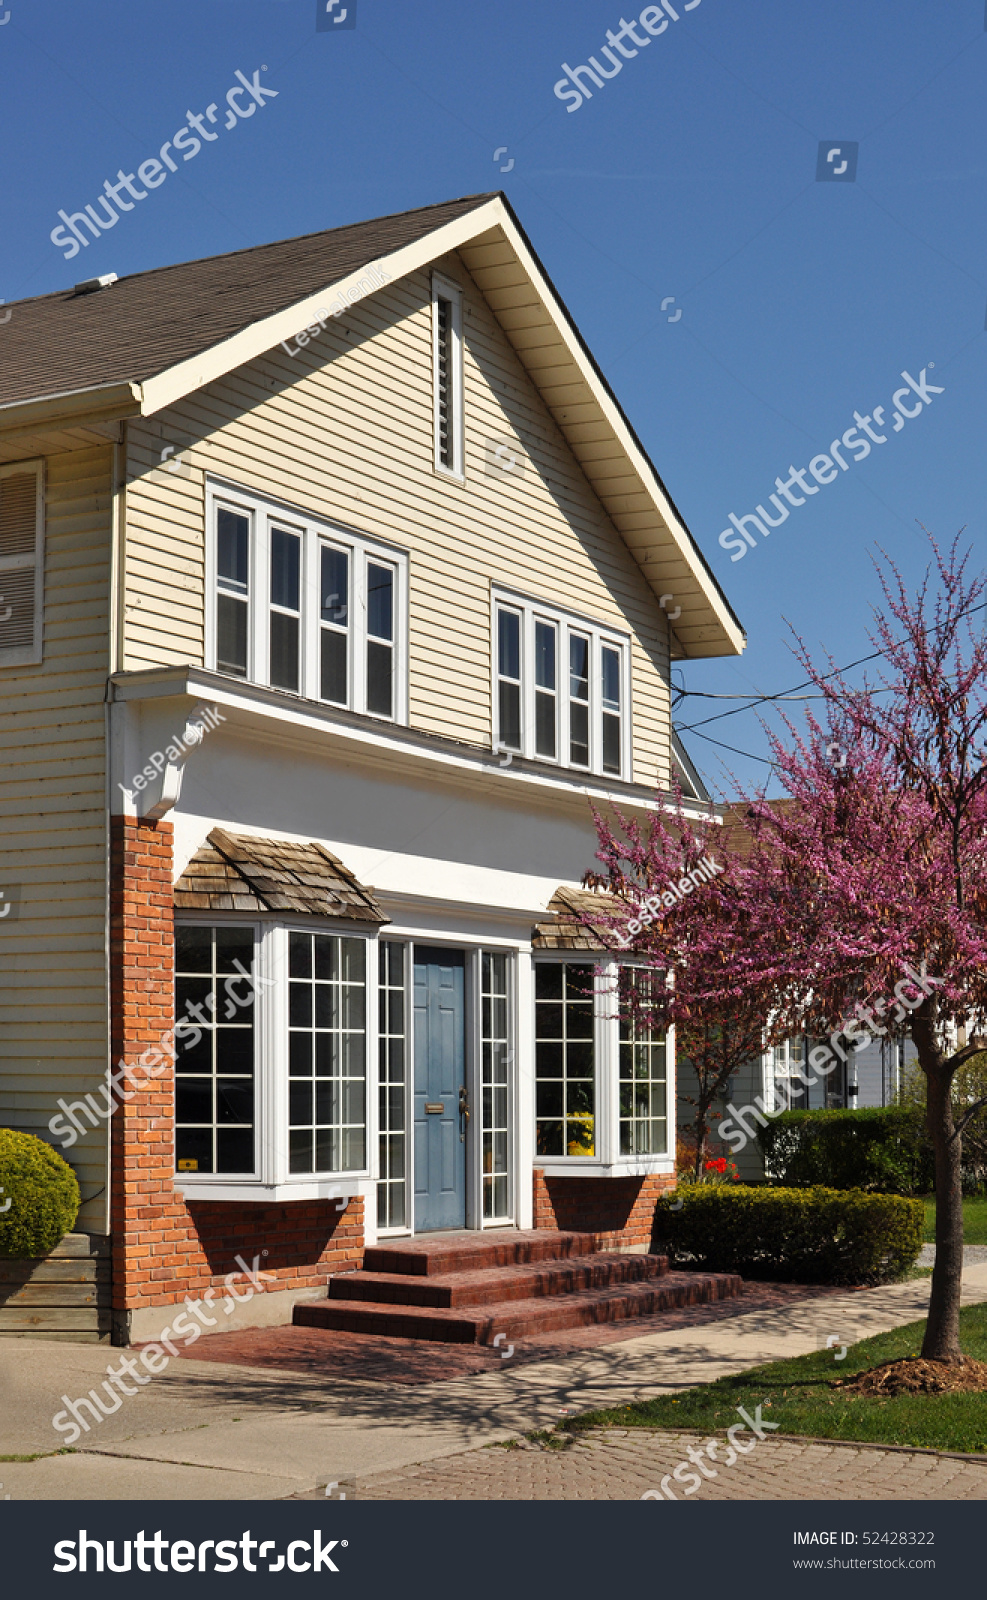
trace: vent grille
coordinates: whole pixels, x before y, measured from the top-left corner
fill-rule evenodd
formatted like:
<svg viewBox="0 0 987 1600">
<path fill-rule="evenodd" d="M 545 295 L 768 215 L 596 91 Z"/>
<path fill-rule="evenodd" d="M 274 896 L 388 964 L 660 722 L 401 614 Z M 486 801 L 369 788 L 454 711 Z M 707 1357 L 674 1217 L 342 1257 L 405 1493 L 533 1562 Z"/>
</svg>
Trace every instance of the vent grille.
<svg viewBox="0 0 987 1600">
<path fill-rule="evenodd" d="M 34 557 L 36 548 L 36 504 L 37 482 L 34 474 L 17 473 L 0 478 L 0 558 L 20 556 Z"/>
<path fill-rule="evenodd" d="M 436 301 L 437 323 L 437 378 L 438 388 L 437 407 L 438 429 L 438 451 L 441 464 L 449 470 L 454 468 L 454 443 L 452 431 L 452 305 L 449 300 L 439 297 Z"/>
<path fill-rule="evenodd" d="M 0 652 L 9 649 L 30 648 L 34 642 L 36 579 L 35 568 L 31 566 L 0 571 Z"/>
</svg>

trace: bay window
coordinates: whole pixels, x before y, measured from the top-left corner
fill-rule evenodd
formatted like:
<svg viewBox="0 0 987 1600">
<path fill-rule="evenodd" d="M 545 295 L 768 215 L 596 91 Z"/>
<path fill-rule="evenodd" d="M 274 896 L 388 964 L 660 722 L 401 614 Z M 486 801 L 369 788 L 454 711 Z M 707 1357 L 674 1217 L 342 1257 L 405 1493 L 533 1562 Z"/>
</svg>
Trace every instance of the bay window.
<svg viewBox="0 0 987 1600">
<path fill-rule="evenodd" d="M 627 778 L 630 769 L 629 642 L 601 628 L 511 596 L 494 594 L 494 626 L 493 709 L 494 747 L 602 775 Z"/>
<path fill-rule="evenodd" d="M 406 722 L 407 556 L 402 552 L 303 514 L 287 514 L 274 503 L 212 484 L 208 491 L 207 571 L 211 600 L 207 608 L 206 664 L 214 670 L 337 707 L 396 722 Z"/>
</svg>

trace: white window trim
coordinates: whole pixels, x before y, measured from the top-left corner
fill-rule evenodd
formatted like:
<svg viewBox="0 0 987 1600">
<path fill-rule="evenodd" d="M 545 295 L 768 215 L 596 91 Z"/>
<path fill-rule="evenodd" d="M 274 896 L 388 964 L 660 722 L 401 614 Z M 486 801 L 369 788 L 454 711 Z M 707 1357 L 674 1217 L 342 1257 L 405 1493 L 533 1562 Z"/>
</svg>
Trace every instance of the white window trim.
<svg viewBox="0 0 987 1600">
<path fill-rule="evenodd" d="M 630 637 L 609 627 L 521 596 L 500 586 L 491 587 L 491 722 L 494 751 L 509 748 L 502 743 L 499 720 L 498 610 L 503 607 L 521 614 L 521 756 L 578 773 L 590 775 L 607 780 L 628 781 L 632 771 Z M 535 744 L 535 628 L 538 621 L 549 622 L 557 629 L 556 758 L 537 754 Z M 569 632 L 590 637 L 589 757 L 589 766 L 574 766 L 570 761 Z M 602 648 L 606 646 L 620 652 L 621 732 L 620 773 L 604 773 L 602 762 Z"/>
<path fill-rule="evenodd" d="M 574 1175 L 578 1172 L 601 1177 L 664 1174 L 674 1172 L 675 1104 L 675 1035 L 672 1026 L 666 1032 L 666 1150 L 645 1155 L 621 1155 L 620 1150 L 619 1080 L 620 1058 L 619 1007 L 608 1007 L 608 985 L 612 986 L 619 967 L 641 964 L 574 950 L 533 953 L 533 966 L 550 963 L 589 964 L 596 968 L 594 1008 L 596 1152 L 594 1156 L 533 1156 L 533 1166 L 549 1177 Z M 533 984 L 531 1011 L 532 1040 L 535 1035 L 535 1008 Z M 536 1066 L 533 1062 L 532 1070 L 537 1094 Z"/>
<path fill-rule="evenodd" d="M 445 477 L 464 483 L 464 371 L 462 290 L 458 284 L 438 273 L 433 273 L 431 281 L 432 326 L 433 408 L 433 462 L 435 471 Z M 439 417 L 439 342 L 438 301 L 441 297 L 451 304 L 451 422 L 453 433 L 453 465 L 448 467 L 441 459 Z"/>
<path fill-rule="evenodd" d="M 233 912 L 180 913 L 175 925 L 251 926 L 255 934 L 257 976 L 277 979 L 274 989 L 260 983 L 255 998 L 254 1120 L 256 1169 L 253 1174 L 203 1174 L 175 1173 L 174 1188 L 189 1199 L 258 1201 L 329 1199 L 362 1195 L 375 1204 L 378 1132 L 377 1084 L 378 1010 L 378 941 L 376 933 L 369 934 L 364 924 L 287 917 L 276 920 L 243 921 Z M 360 1171 L 331 1174 L 291 1174 L 289 1165 L 288 935 L 295 931 L 358 938 L 366 942 L 366 1164 Z"/>
<path fill-rule="evenodd" d="M 35 575 L 35 601 L 32 644 L 26 646 L 0 647 L 0 669 L 40 664 L 43 659 L 44 592 L 45 584 L 44 539 L 45 532 L 44 459 L 38 458 L 27 461 L 11 463 L 0 466 L 0 479 L 11 476 L 34 473 L 36 481 L 36 529 L 34 558 L 23 556 L 0 557 L 0 611 L 3 607 L 3 581 L 5 572 L 32 569 Z"/>
<path fill-rule="evenodd" d="M 301 535 L 300 683 L 298 692 L 274 688 L 274 692 L 309 700 L 332 709 L 352 711 L 386 725 L 408 725 L 408 554 L 402 549 L 264 497 L 210 480 L 206 497 L 206 583 L 205 662 L 207 670 L 217 671 L 217 511 L 224 507 L 249 519 L 248 645 L 246 679 L 229 675 L 232 680 L 272 688 L 269 681 L 270 550 L 272 526 Z M 346 549 L 350 559 L 351 615 L 348 620 L 348 705 L 320 699 L 320 546 L 324 542 Z M 377 562 L 394 568 L 394 709 L 390 718 L 366 710 L 367 610 L 367 562 Z"/>
</svg>

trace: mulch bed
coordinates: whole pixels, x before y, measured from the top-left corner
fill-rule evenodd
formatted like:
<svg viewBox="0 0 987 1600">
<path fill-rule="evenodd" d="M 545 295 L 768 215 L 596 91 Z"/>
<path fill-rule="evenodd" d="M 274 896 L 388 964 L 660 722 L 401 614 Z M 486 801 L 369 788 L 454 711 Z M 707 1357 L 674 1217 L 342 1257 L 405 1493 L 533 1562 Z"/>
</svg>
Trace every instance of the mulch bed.
<svg viewBox="0 0 987 1600">
<path fill-rule="evenodd" d="M 893 1397 L 905 1395 L 987 1392 L 987 1363 L 965 1358 L 960 1365 L 920 1358 L 905 1358 L 885 1362 L 866 1372 L 844 1380 L 836 1380 L 832 1385 L 843 1393 L 871 1397 Z"/>
</svg>

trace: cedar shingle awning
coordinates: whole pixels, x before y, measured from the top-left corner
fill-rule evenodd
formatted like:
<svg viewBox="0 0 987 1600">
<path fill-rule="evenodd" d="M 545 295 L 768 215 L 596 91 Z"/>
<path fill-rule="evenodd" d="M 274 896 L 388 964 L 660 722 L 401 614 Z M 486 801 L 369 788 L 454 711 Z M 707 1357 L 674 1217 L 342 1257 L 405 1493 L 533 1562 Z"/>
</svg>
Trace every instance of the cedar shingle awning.
<svg viewBox="0 0 987 1600">
<path fill-rule="evenodd" d="M 560 886 L 547 906 L 551 920 L 540 921 L 535 926 L 532 939 L 533 948 L 543 950 L 552 949 L 600 952 L 616 948 L 617 940 L 606 918 L 618 910 L 621 904 L 609 894 Z"/>
<path fill-rule="evenodd" d="M 209 911 L 284 912 L 340 918 L 380 924 L 390 920 L 381 909 L 372 890 L 363 886 L 342 862 L 321 844 L 267 839 L 213 829 L 206 844 L 197 851 L 174 887 L 175 911 Z"/>
</svg>

